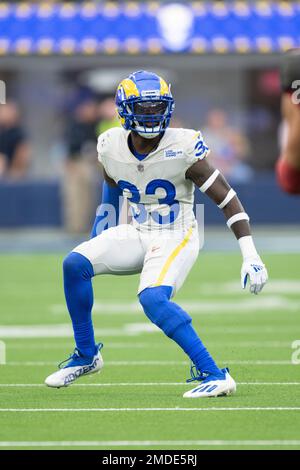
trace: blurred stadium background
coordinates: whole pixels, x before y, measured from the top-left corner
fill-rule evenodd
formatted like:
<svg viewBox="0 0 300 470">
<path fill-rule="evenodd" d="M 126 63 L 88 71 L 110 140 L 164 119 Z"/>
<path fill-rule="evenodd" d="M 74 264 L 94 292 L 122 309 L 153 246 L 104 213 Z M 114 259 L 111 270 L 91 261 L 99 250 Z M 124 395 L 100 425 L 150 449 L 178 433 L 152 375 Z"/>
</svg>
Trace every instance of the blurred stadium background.
<svg viewBox="0 0 300 470">
<path fill-rule="evenodd" d="M 114 114 L 113 96 L 117 83 L 131 71 L 145 68 L 158 72 L 172 83 L 176 109 L 173 125 L 200 128 L 214 152 L 213 160 L 238 190 L 254 224 L 272 225 L 299 224 L 298 199 L 284 194 L 277 187 L 274 175 L 274 164 L 280 152 L 280 143 L 283 133 L 280 116 L 280 84 L 278 68 L 282 53 L 300 43 L 300 2 L 268 1 L 247 2 L 236 1 L 154 2 L 32 2 L 0 3 L 0 77 L 6 88 L 6 104 L 0 105 L 0 225 L 2 250 L 15 249 L 15 237 L 23 229 L 35 232 L 28 239 L 23 232 L 19 248 L 31 240 L 36 248 L 53 243 L 66 243 L 70 235 L 83 235 L 89 231 L 99 199 L 101 182 L 97 166 L 95 141 L 98 134 L 111 125 L 117 125 Z M 204 215 L 207 226 L 223 223 L 222 215 L 208 201 Z M 48 241 L 47 229 L 52 233 Z"/>
<path fill-rule="evenodd" d="M 300 45 L 300 1 L 184 1 L 154 2 L 79 1 L 75 2 L 0 2 L 0 262 L 1 316 L 0 337 L 7 346 L 7 366 L 2 369 L 1 387 L 2 405 L 1 447 L 69 447 L 81 447 L 122 446 L 121 442 L 144 439 L 161 448 L 169 446 L 255 448 L 300 447 L 299 424 L 299 372 L 291 362 L 291 343 L 299 337 L 299 285 L 300 221 L 299 198 L 285 194 L 277 186 L 274 170 L 284 132 L 281 121 L 279 66 L 283 51 Z M 62 293 L 61 266 L 63 256 L 80 241 L 87 238 L 101 194 L 101 176 L 97 166 L 96 139 L 99 133 L 116 123 L 113 98 L 116 84 L 130 72 L 142 69 L 156 71 L 171 83 L 176 105 L 173 126 L 200 128 L 213 151 L 212 160 L 225 174 L 238 193 L 250 216 L 258 248 L 270 269 L 271 280 L 261 297 L 249 299 L 239 288 L 240 257 L 236 241 L 227 229 L 221 212 L 197 193 L 197 200 L 205 203 L 205 240 L 203 257 L 196 265 L 179 297 L 191 311 L 194 323 L 216 358 L 224 365 L 232 365 L 240 387 L 238 395 L 225 402 L 208 402 L 205 406 L 239 406 L 240 412 L 224 410 L 230 417 L 230 426 L 224 424 L 222 412 L 142 414 L 133 415 L 104 413 L 35 414 L 26 419 L 27 408 L 64 407 L 122 407 L 182 407 L 181 388 L 174 390 L 186 377 L 188 366 L 180 352 L 158 333 L 148 324 L 134 301 L 137 277 L 116 278 L 108 277 L 95 280 L 95 327 L 100 340 L 104 337 L 106 365 L 100 379 L 96 377 L 68 389 L 66 394 L 40 388 L 46 376 L 73 346 L 70 324 Z M 10 413 L 10 407 L 24 409 L 25 413 Z M 206 426 L 198 426 L 203 416 Z M 123 382 L 122 394 L 117 382 Z M 154 383 L 143 387 L 142 381 Z"/>
</svg>

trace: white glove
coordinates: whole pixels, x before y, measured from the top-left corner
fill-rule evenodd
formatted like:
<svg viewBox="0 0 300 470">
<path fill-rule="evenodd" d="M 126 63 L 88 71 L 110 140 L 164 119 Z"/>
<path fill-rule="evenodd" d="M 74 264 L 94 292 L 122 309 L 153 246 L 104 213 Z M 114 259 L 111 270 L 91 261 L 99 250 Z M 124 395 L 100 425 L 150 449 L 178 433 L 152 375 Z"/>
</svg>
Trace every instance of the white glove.
<svg viewBox="0 0 300 470">
<path fill-rule="evenodd" d="M 248 277 L 250 281 L 250 292 L 254 294 L 258 294 L 262 289 L 268 279 L 268 275 L 267 270 L 265 266 L 259 256 L 255 256 L 257 257 L 253 257 L 245 259 L 242 265 L 241 272 L 241 284 L 243 289 L 245 289 L 247 283 Z"/>
</svg>

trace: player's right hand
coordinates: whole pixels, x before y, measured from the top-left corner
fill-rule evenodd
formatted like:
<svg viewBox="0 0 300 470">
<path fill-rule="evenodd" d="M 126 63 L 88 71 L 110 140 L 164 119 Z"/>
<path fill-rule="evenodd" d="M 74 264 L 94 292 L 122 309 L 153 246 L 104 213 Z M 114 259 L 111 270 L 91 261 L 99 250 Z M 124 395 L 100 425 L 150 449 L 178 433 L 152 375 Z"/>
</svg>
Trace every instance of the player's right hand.
<svg viewBox="0 0 300 470">
<path fill-rule="evenodd" d="M 254 257 L 256 258 L 251 258 L 244 260 L 241 270 L 241 284 L 243 289 L 245 289 L 247 284 L 248 278 L 250 283 L 250 292 L 254 294 L 258 294 L 262 289 L 268 279 L 268 275 L 267 270 L 265 266 L 260 257 Z"/>
</svg>

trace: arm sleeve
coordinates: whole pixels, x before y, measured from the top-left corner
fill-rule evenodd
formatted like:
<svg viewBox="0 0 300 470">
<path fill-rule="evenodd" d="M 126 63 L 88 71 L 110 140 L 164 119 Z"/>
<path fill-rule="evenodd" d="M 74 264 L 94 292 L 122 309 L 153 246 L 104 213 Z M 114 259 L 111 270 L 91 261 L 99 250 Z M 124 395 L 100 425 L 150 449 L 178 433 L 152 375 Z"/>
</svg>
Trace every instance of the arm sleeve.
<svg viewBox="0 0 300 470">
<path fill-rule="evenodd" d="M 101 234 L 105 230 L 110 227 L 118 225 L 119 217 L 122 205 L 122 190 L 118 187 L 113 187 L 109 185 L 105 180 L 102 187 L 102 198 L 101 203 L 97 210 L 96 216 L 91 233 L 91 239 Z"/>
</svg>

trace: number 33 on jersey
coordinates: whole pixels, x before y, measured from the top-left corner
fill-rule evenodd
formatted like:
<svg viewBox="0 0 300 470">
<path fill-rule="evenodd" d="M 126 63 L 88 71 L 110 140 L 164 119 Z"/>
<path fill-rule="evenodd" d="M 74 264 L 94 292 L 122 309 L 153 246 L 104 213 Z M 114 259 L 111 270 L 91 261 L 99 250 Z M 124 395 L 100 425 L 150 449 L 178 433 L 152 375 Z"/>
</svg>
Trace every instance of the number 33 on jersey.
<svg viewBox="0 0 300 470">
<path fill-rule="evenodd" d="M 140 161 L 131 153 L 128 144 L 128 137 L 130 132 L 120 128 L 112 128 L 99 136 L 97 148 L 99 160 L 102 164 L 108 176 L 116 182 L 123 192 L 123 196 L 127 198 L 133 214 L 133 224 L 141 228 L 152 230 L 155 226 L 162 227 L 186 228 L 194 222 L 193 206 L 194 182 L 185 178 L 186 171 L 196 162 L 206 157 L 210 152 L 199 131 L 187 129 L 167 129 L 161 139 L 157 148 Z"/>
</svg>

